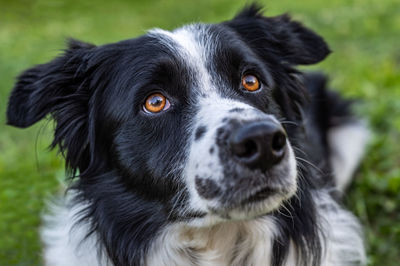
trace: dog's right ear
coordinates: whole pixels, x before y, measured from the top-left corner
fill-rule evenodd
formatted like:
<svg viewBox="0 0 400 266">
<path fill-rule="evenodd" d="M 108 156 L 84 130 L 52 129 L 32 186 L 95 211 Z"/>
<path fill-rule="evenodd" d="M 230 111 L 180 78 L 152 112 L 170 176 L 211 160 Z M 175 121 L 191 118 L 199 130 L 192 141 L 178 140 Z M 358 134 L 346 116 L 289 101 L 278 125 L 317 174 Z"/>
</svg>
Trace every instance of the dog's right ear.
<svg viewBox="0 0 400 266">
<path fill-rule="evenodd" d="M 238 33 L 241 38 L 252 47 L 261 58 L 267 55 L 273 54 L 277 55 L 280 61 L 286 64 L 293 65 L 305 65 L 314 64 L 320 62 L 330 53 L 330 49 L 321 36 L 320 36 L 300 23 L 291 19 L 289 15 L 283 15 L 275 17 L 266 17 L 262 15 L 262 8 L 256 4 L 252 4 L 241 11 L 233 20 L 224 23 Z"/>
<path fill-rule="evenodd" d="M 82 88 L 85 81 L 87 66 L 87 62 L 90 57 L 90 51 L 96 46 L 70 39 L 68 48 L 63 55 L 46 64 L 39 65 L 27 70 L 20 75 L 9 99 L 7 113 L 7 124 L 18 127 L 25 128 L 35 123 L 50 113 L 56 112 L 65 103 L 67 98 L 74 94 Z"/>
</svg>

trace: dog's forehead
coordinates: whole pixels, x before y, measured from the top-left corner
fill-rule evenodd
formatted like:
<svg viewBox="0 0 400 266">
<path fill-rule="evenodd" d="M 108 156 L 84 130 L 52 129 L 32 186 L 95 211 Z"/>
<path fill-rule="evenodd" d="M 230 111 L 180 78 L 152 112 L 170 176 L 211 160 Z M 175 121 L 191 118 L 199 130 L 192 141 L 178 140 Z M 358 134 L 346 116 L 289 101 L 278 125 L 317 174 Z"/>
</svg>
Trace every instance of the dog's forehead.
<svg viewBox="0 0 400 266">
<path fill-rule="evenodd" d="M 192 66 L 196 66 L 201 63 L 205 64 L 205 56 L 212 56 L 216 46 L 218 45 L 218 38 L 214 33 L 210 25 L 202 24 L 192 24 L 170 31 L 159 29 L 153 29 L 149 31 L 149 35 L 160 40 L 162 44 L 186 59 L 193 63 L 198 63 Z"/>
<path fill-rule="evenodd" d="M 201 93 L 209 93 L 213 91 L 212 79 L 218 78 L 218 73 L 213 73 L 213 61 L 220 42 L 219 37 L 210 25 L 202 24 L 190 24 L 172 31 L 168 31 L 160 29 L 152 29 L 148 34 L 157 39 L 169 50 L 173 51 L 191 72 L 194 79 L 201 91 L 196 90 Z"/>
</svg>

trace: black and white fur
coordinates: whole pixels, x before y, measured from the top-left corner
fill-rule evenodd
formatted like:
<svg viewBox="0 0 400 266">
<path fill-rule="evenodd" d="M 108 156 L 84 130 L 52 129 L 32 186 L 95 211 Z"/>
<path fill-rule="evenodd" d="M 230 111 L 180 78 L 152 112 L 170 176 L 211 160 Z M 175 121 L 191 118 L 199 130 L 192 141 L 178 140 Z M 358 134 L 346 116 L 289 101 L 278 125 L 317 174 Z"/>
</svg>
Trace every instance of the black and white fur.
<svg viewBox="0 0 400 266">
<path fill-rule="evenodd" d="M 364 265 L 365 257 L 362 234 L 357 219 L 340 205 L 339 197 L 349 183 L 362 155 L 368 135 L 364 125 L 350 115 L 348 102 L 326 89 L 325 77 L 319 74 L 305 75 L 295 69 L 296 65 L 314 64 L 322 60 L 329 54 L 329 49 L 321 37 L 286 15 L 275 17 L 264 17 L 255 5 L 245 9 L 232 20 L 218 24 L 193 24 L 171 31 L 155 29 L 140 37 L 102 46 L 96 46 L 72 40 L 63 55 L 46 64 L 36 66 L 22 73 L 10 97 L 7 114 L 9 125 L 26 128 L 49 114 L 56 121 L 53 147 L 59 145 L 71 174 L 70 187 L 46 218 L 41 234 L 44 245 L 44 260 L 47 265 L 257 265 Z M 268 167 L 248 167 L 235 160 L 226 143 L 236 129 L 254 122 L 274 124 L 287 135 L 284 154 L 280 161 Z M 157 114 L 143 112 L 143 103 L 151 92 L 162 92 L 172 104 L 168 110 Z M 241 86 L 241 76 L 247 73 L 255 74 L 263 84 L 257 92 L 247 92 Z M 259 193 L 263 189 L 268 189 L 266 194 Z M 256 195 L 258 200 L 247 201 Z"/>
</svg>

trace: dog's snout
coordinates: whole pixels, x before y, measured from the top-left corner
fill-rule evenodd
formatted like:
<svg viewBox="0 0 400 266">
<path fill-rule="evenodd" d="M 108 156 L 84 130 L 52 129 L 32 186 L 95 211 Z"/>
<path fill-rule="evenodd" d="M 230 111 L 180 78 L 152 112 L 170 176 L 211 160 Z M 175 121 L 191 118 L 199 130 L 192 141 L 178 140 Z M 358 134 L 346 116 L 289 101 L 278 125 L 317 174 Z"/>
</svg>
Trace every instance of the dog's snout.
<svg viewBox="0 0 400 266">
<path fill-rule="evenodd" d="M 286 142 L 286 136 L 284 131 L 280 125 L 271 121 L 261 121 L 259 122 L 253 122 L 245 124 L 233 131 L 229 139 L 229 147 L 233 157 L 242 164 L 243 164 L 252 169 L 260 169 L 264 171 L 268 170 L 274 165 L 280 162 L 285 152 Z"/>
</svg>

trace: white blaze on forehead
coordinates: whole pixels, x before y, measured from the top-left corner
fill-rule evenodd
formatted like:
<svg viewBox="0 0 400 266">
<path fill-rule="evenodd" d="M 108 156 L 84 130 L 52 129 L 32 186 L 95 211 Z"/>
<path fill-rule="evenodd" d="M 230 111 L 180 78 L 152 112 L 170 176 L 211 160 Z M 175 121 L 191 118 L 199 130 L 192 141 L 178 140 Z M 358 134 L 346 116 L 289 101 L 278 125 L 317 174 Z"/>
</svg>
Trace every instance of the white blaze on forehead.
<svg viewBox="0 0 400 266">
<path fill-rule="evenodd" d="M 163 44 L 173 51 L 178 53 L 184 63 L 186 63 L 189 68 L 193 73 L 197 85 L 196 91 L 203 93 L 208 93 L 215 92 L 211 80 L 211 76 L 207 68 L 207 63 L 209 64 L 213 55 L 213 50 L 211 42 L 212 38 L 205 25 L 198 24 L 194 24 L 177 29 L 172 32 L 160 29 L 154 29 L 148 32 L 150 35 L 162 41 Z"/>
</svg>

